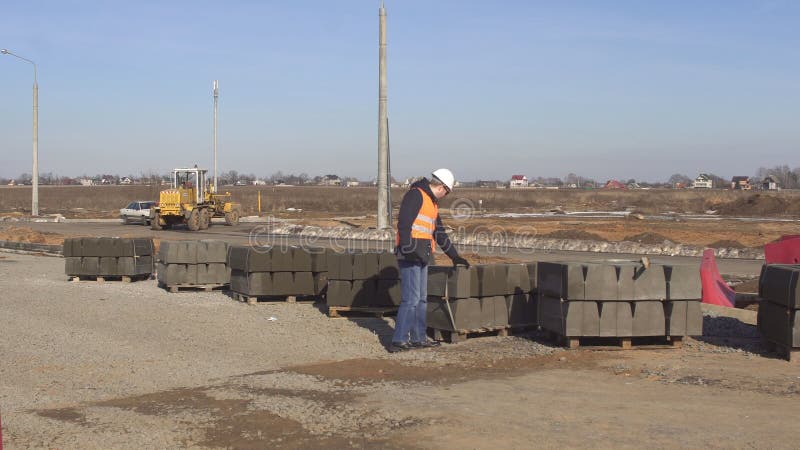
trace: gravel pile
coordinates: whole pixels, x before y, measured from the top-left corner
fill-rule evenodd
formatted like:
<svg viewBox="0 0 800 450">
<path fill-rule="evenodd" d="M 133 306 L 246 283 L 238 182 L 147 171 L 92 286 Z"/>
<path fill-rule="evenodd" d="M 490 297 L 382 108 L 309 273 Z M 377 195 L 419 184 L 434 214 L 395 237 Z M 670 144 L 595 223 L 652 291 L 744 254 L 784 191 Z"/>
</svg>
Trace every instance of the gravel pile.
<svg viewBox="0 0 800 450">
<path fill-rule="evenodd" d="M 686 347 L 709 353 L 741 353 L 757 355 L 763 355 L 770 352 L 761 338 L 755 325 L 751 325 L 734 318 L 721 316 L 713 312 L 704 312 L 703 321 L 703 337 L 687 340 Z"/>
</svg>

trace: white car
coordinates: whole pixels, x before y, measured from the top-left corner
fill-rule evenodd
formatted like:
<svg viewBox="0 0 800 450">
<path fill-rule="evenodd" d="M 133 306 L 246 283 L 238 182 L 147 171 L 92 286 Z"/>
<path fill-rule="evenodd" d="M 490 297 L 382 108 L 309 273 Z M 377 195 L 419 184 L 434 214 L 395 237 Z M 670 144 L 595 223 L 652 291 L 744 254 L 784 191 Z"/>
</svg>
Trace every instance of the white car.
<svg viewBox="0 0 800 450">
<path fill-rule="evenodd" d="M 151 201 L 135 201 L 120 210 L 120 217 L 123 224 L 128 224 L 133 222 L 148 225 L 150 224 L 150 208 L 157 202 Z"/>
</svg>

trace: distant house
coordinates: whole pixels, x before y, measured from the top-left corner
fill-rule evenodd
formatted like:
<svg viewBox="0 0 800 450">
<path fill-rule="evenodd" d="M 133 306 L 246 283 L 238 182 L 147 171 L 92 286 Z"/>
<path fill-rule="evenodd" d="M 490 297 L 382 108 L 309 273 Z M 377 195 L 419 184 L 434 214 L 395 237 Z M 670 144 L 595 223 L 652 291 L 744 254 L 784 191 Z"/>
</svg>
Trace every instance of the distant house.
<svg viewBox="0 0 800 450">
<path fill-rule="evenodd" d="M 94 183 L 94 181 L 90 179 L 85 179 L 85 178 L 80 180 L 80 184 L 83 186 L 92 186 Z"/>
<path fill-rule="evenodd" d="M 761 188 L 764 190 L 779 190 L 778 180 L 774 175 L 769 175 L 763 179 L 761 183 Z"/>
<path fill-rule="evenodd" d="M 327 186 L 340 186 L 342 185 L 342 181 L 340 177 L 336 175 L 330 174 L 329 175 L 325 175 L 322 179 L 320 183 L 320 185 Z"/>
<path fill-rule="evenodd" d="M 255 181 L 254 179 L 252 183 L 253 185 L 262 186 L 267 184 L 266 181 L 257 179 Z"/>
<path fill-rule="evenodd" d="M 750 182 L 750 178 L 746 176 L 733 176 L 731 184 L 731 188 L 735 190 L 751 190 L 752 186 Z"/>
<path fill-rule="evenodd" d="M 713 188 L 713 181 L 708 174 L 702 173 L 693 181 L 692 188 L 697 189 L 709 189 Z"/>
<path fill-rule="evenodd" d="M 616 180 L 610 180 L 605 184 L 604 189 L 626 189 L 626 185 L 621 182 Z"/>
<path fill-rule="evenodd" d="M 500 187 L 500 183 L 496 181 L 495 181 L 478 180 L 476 183 L 478 187 L 483 188 L 496 188 Z"/>
<path fill-rule="evenodd" d="M 122 185 L 129 185 L 133 183 L 131 179 L 128 177 L 122 177 L 121 179 L 120 177 L 119 184 Z"/>
<path fill-rule="evenodd" d="M 519 188 L 528 187 L 529 183 L 527 177 L 524 175 L 512 175 L 509 185 L 510 188 Z"/>
<path fill-rule="evenodd" d="M 631 182 L 629 182 L 626 186 L 627 189 L 641 189 L 641 187 L 637 182 L 633 181 Z"/>
<path fill-rule="evenodd" d="M 356 180 L 350 180 L 345 183 L 345 187 L 355 187 L 360 186 L 360 182 Z"/>
</svg>

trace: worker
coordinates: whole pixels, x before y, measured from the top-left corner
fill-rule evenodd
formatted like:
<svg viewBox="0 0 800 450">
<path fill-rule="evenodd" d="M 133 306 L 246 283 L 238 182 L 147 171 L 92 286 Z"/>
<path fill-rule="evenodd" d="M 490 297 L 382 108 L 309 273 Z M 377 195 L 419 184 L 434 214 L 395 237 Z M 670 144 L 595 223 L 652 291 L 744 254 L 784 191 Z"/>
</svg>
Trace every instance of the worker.
<svg viewBox="0 0 800 450">
<path fill-rule="evenodd" d="M 454 176 L 450 170 L 442 168 L 433 172 L 430 180 L 424 178 L 412 184 L 402 199 L 398 217 L 395 254 L 397 255 L 400 274 L 401 300 L 397 316 L 395 330 L 389 352 L 397 352 L 417 348 L 423 348 L 437 346 L 438 342 L 429 340 L 426 333 L 427 291 L 428 265 L 431 261 L 437 244 L 452 261 L 455 266 L 461 265 L 469 267 L 468 261 L 460 256 L 447 235 L 438 212 L 438 202 L 452 191 L 455 181 Z"/>
</svg>

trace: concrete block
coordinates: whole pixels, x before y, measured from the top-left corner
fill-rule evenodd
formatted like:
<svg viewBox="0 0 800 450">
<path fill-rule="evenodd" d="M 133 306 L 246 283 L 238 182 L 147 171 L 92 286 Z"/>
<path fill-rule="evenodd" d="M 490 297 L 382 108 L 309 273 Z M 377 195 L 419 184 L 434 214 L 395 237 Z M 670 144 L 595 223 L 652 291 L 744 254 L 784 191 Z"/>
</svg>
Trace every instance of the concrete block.
<svg viewBox="0 0 800 450">
<path fill-rule="evenodd" d="M 479 290 L 478 297 L 484 297 L 511 294 L 507 290 L 507 269 L 506 265 L 498 264 L 493 264 L 489 265 L 476 265 Z"/>
<path fill-rule="evenodd" d="M 686 335 L 691 336 L 702 336 L 703 332 L 703 316 L 701 306 L 701 301 L 697 300 L 687 301 L 687 318 Z"/>
<path fill-rule="evenodd" d="M 584 264 L 585 276 L 585 298 L 589 300 L 604 301 L 615 301 L 619 299 L 618 282 L 619 268 L 615 265 L 606 263 L 594 264 Z"/>
<path fill-rule="evenodd" d="M 230 280 L 229 270 L 224 263 L 210 263 L 206 264 L 197 264 L 197 284 L 228 284 Z"/>
<path fill-rule="evenodd" d="M 198 248 L 197 241 L 161 241 L 158 254 L 158 260 L 166 264 L 196 264 L 198 261 Z"/>
<path fill-rule="evenodd" d="M 311 262 L 311 266 L 310 271 L 315 272 L 327 272 L 327 266 L 328 254 L 329 250 L 322 248 L 309 248 L 307 250 L 310 256 Z"/>
<path fill-rule="evenodd" d="M 328 280 L 326 300 L 329 306 L 352 306 L 353 301 L 352 286 L 352 281 L 344 280 Z"/>
<path fill-rule="evenodd" d="M 531 292 L 531 282 L 529 276 L 529 267 L 525 264 L 510 264 L 506 266 L 507 273 L 506 280 L 507 281 L 505 294 L 509 294 Z"/>
<path fill-rule="evenodd" d="M 505 296 L 494 296 L 490 297 L 485 297 L 481 299 L 482 305 L 482 309 L 484 313 L 484 321 L 487 327 L 504 327 L 509 325 L 509 311 Z"/>
<path fill-rule="evenodd" d="M 353 256 L 353 280 L 373 278 L 377 279 L 379 271 L 379 255 L 376 253 L 355 253 Z"/>
<path fill-rule="evenodd" d="M 537 283 L 540 293 L 544 296 L 559 298 L 567 300 L 585 300 L 584 271 L 584 265 L 577 263 L 566 263 L 540 262 L 537 267 L 538 277 Z"/>
<path fill-rule="evenodd" d="M 170 286 L 175 285 L 179 285 L 196 284 L 197 277 L 196 266 L 191 271 L 188 269 L 190 265 L 184 264 L 166 264 L 158 262 L 157 278 L 160 283 Z"/>
<path fill-rule="evenodd" d="M 245 295 L 255 296 L 266 295 L 273 295 L 272 282 L 272 275 L 268 272 L 261 272 L 249 273 L 238 270 L 231 270 L 231 282 L 230 287 L 231 291 Z"/>
<path fill-rule="evenodd" d="M 113 256 L 113 243 L 110 238 L 82 238 L 82 256 L 89 257 L 109 256 Z"/>
<path fill-rule="evenodd" d="M 698 266 L 686 265 L 671 265 L 664 266 L 665 274 L 667 281 L 667 294 L 666 298 L 669 300 L 696 300 L 702 298 L 702 288 L 699 270 Z"/>
<path fill-rule="evenodd" d="M 581 330 L 581 336 L 600 336 L 600 302 L 592 301 L 584 301 L 582 307 Z"/>
<path fill-rule="evenodd" d="M 663 306 L 661 301 L 637 301 L 632 303 L 633 307 L 633 337 L 656 336 L 666 336 L 666 320 Z"/>
<path fill-rule="evenodd" d="M 382 252 L 378 254 L 378 279 L 391 280 L 400 279 L 398 261 L 396 255 L 390 252 Z"/>
<path fill-rule="evenodd" d="M 315 281 L 312 272 L 294 272 L 293 295 L 315 295 Z"/>
<path fill-rule="evenodd" d="M 507 321 L 510 326 L 527 326 L 537 324 L 537 316 L 536 293 L 518 293 L 505 296 L 505 300 L 508 317 Z"/>
<path fill-rule="evenodd" d="M 797 313 L 798 310 L 789 308 L 786 306 L 765 300 L 760 302 L 757 320 L 757 327 L 762 336 L 769 341 L 792 347 L 800 347 L 800 317 Z"/>
<path fill-rule="evenodd" d="M 294 270 L 293 255 L 293 251 L 291 247 L 283 247 L 283 248 L 276 246 L 271 249 L 269 253 L 271 257 L 271 262 L 272 266 L 270 271 L 275 272 L 290 272 Z"/>
<path fill-rule="evenodd" d="M 143 256 L 152 256 L 155 254 L 153 241 L 149 238 L 112 238 L 112 250 L 109 251 L 113 254 L 107 256 L 120 256 L 124 257 Z"/>
<path fill-rule="evenodd" d="M 314 295 L 321 295 L 327 293 L 327 285 L 328 281 L 327 276 L 327 272 L 319 272 L 317 273 L 313 273 L 314 285 Z"/>
<path fill-rule="evenodd" d="M 667 286 L 664 266 L 652 264 L 649 269 L 645 269 L 641 264 L 627 264 L 620 266 L 620 294 L 619 299 L 624 301 L 637 300 L 662 300 L 666 299 L 667 293 Z"/>
<path fill-rule="evenodd" d="M 606 301 L 604 302 L 599 302 L 600 321 L 599 326 L 599 336 L 604 337 L 629 337 L 633 335 L 632 324 L 633 320 L 631 302 Z"/>
<path fill-rule="evenodd" d="M 312 272 L 312 256 L 305 248 L 293 246 L 290 249 L 292 260 L 292 265 L 293 271 L 298 272 Z"/>
<path fill-rule="evenodd" d="M 383 280 L 379 279 L 376 283 L 375 304 L 377 306 L 398 306 L 401 301 L 401 286 L 399 280 Z"/>
<path fill-rule="evenodd" d="M 360 280 L 353 280 L 352 285 L 352 306 L 365 307 L 372 307 L 377 306 L 376 302 L 377 280 L 373 278 Z"/>
<path fill-rule="evenodd" d="M 797 286 L 800 280 L 800 265 L 775 265 L 768 265 L 763 268 L 761 276 L 759 280 L 759 288 L 762 298 L 777 304 L 786 306 L 793 309 L 800 309 L 800 291 Z"/>
<path fill-rule="evenodd" d="M 117 257 L 99 257 L 99 268 L 98 275 L 111 276 L 122 275 L 118 272 L 117 261 Z"/>
<path fill-rule="evenodd" d="M 269 295 L 294 295 L 294 278 L 292 272 L 272 272 L 272 291 Z"/>
<path fill-rule="evenodd" d="M 687 323 L 688 301 L 669 301 L 662 304 L 664 305 L 666 321 L 666 333 L 670 336 L 685 336 L 687 331 L 686 327 Z"/>
<path fill-rule="evenodd" d="M 451 331 L 478 329 L 482 327 L 483 319 L 481 300 L 477 298 L 467 298 L 453 299 L 449 300 L 449 308 L 450 312 L 448 312 L 448 302 L 441 298 L 429 296 L 427 304 L 427 325 L 432 328 Z M 454 325 L 451 321 L 451 313 L 455 323 Z"/>
<path fill-rule="evenodd" d="M 81 238 L 65 238 L 62 247 L 62 253 L 64 257 L 78 257 L 82 256 Z"/>
<path fill-rule="evenodd" d="M 81 257 L 70 256 L 65 258 L 65 274 L 69 276 L 75 276 L 82 275 L 81 270 Z"/>
<path fill-rule="evenodd" d="M 528 270 L 528 274 L 530 282 L 530 292 L 536 292 L 538 289 L 538 262 L 531 262 L 526 264 Z"/>
<path fill-rule="evenodd" d="M 327 258 L 328 278 L 331 280 L 353 280 L 353 253 L 341 253 L 330 251 L 332 252 L 327 253 Z"/>
<path fill-rule="evenodd" d="M 230 268 L 234 270 L 238 270 L 248 272 L 268 272 L 272 271 L 272 258 L 270 249 L 262 248 L 255 248 L 247 246 L 229 246 L 228 251 L 227 263 Z"/>
<path fill-rule="evenodd" d="M 583 312 L 584 306 L 586 302 L 578 301 L 568 301 L 554 297 L 542 296 L 538 298 L 539 312 L 538 316 L 540 325 L 543 329 L 568 337 L 577 337 L 582 336 Z"/>
<path fill-rule="evenodd" d="M 461 298 L 478 297 L 479 291 L 479 286 L 477 272 L 477 268 L 473 266 L 469 268 L 461 267 L 439 266 L 429 266 L 428 271 L 428 282 L 427 291 L 429 296 L 435 296 L 442 297 L 447 295 L 451 298 Z"/>
<path fill-rule="evenodd" d="M 94 276 L 99 275 L 100 267 L 99 262 L 100 258 L 96 256 L 92 256 L 90 257 L 82 257 L 81 262 L 81 275 L 87 275 Z"/>
<path fill-rule="evenodd" d="M 227 249 L 228 245 L 227 242 L 218 240 L 200 240 L 197 245 L 197 256 L 196 261 L 200 264 L 225 263 L 227 256 Z"/>
</svg>

